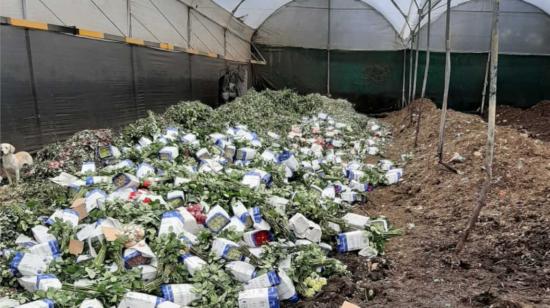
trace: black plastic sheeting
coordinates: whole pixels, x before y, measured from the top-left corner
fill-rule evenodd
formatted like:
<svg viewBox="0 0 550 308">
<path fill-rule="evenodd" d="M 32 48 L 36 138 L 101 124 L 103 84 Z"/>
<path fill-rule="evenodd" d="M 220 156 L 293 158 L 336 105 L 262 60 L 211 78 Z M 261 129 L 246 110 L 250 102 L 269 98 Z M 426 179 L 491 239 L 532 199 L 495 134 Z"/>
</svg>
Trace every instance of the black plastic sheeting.
<svg viewBox="0 0 550 308">
<path fill-rule="evenodd" d="M 250 65 L 176 52 L 169 52 L 119 43 L 89 39 L 51 32 L 28 30 L 4 25 L 0 27 L 1 81 L 0 114 L 0 142 L 12 143 L 19 150 L 35 151 L 48 143 L 65 139 L 81 129 L 118 128 L 146 115 L 147 110 L 161 112 L 171 105 L 183 100 L 199 100 L 212 106 L 218 105 L 219 79 L 228 69 L 249 70 Z"/>
</svg>

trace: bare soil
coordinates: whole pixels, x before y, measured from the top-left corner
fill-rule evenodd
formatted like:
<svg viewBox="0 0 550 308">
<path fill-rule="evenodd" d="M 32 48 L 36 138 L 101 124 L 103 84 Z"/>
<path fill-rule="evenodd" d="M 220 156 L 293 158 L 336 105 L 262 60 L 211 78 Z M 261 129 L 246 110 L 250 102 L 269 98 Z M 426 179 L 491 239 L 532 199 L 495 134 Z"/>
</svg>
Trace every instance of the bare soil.
<svg viewBox="0 0 550 308">
<path fill-rule="evenodd" d="M 413 149 L 416 118 L 410 123 L 408 108 L 388 115 L 384 120 L 393 126 L 394 140 L 385 153 L 388 158 L 398 160 L 401 154 L 411 152 L 415 156 L 405 167 L 405 177 L 401 184 L 374 189 L 366 204 L 356 208 L 356 212 L 371 215 L 385 215 L 393 225 L 403 230 L 405 234 L 390 240 L 386 247 L 386 255 L 370 261 L 351 253 L 339 257 L 353 273 L 351 278 L 340 278 L 331 282 L 321 294 L 314 298 L 300 303 L 298 307 L 339 307 L 345 299 L 360 306 L 387 307 L 550 307 L 550 144 L 534 138 L 511 127 L 497 127 L 492 185 L 484 208 L 465 248 L 459 256 L 453 255 L 454 248 L 475 206 L 484 172 L 486 125 L 482 118 L 450 110 L 447 119 L 445 159 L 450 159 L 455 152 L 466 158 L 463 163 L 450 163 L 463 174 L 455 174 L 437 164 L 436 153 L 440 112 L 431 101 L 417 101 L 410 106 L 414 112 L 422 111 L 421 126 L 417 148 Z"/>
<path fill-rule="evenodd" d="M 540 102 L 531 108 L 525 109 L 516 108 L 508 106 L 497 106 L 496 124 L 509 126 L 529 135 L 531 137 L 550 142 L 550 100 Z"/>
</svg>

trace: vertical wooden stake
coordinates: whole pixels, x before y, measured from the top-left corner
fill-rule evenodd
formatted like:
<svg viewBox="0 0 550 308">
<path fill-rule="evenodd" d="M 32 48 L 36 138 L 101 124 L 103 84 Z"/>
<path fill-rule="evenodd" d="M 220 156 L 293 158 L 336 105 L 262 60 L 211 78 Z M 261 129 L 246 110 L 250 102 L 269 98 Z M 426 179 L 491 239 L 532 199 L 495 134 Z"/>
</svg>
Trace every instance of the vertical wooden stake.
<svg viewBox="0 0 550 308">
<path fill-rule="evenodd" d="M 420 128 L 421 119 L 422 115 L 422 110 L 420 105 L 417 109 L 417 113 L 418 119 L 417 119 L 415 136 L 414 143 L 414 148 L 416 148 L 418 144 L 418 139 Z"/>
<path fill-rule="evenodd" d="M 486 203 L 487 194 L 490 188 L 492 177 L 492 168 L 494 152 L 495 127 L 497 86 L 498 64 L 499 38 L 499 14 L 500 0 L 494 0 L 493 13 L 491 44 L 490 84 L 488 118 L 488 129 L 486 149 L 486 158 L 485 162 L 486 172 L 484 183 L 482 185 L 479 198 L 470 218 L 467 226 L 457 244 L 455 251 L 456 255 L 461 252 L 470 233 L 478 219 L 481 209 Z"/>
<path fill-rule="evenodd" d="M 489 51 L 487 57 L 485 72 L 484 81 L 482 92 L 482 98 L 480 110 L 480 114 L 483 115 L 485 111 L 486 92 L 487 92 L 488 79 L 489 75 L 491 58 L 491 51 L 490 49 Z M 492 46 L 492 37 L 491 40 L 490 48 L 491 50 Z"/>
<path fill-rule="evenodd" d="M 419 17 L 419 21 L 417 26 L 416 45 L 416 49 L 414 73 L 413 83 L 412 98 L 413 102 L 416 98 L 417 80 L 418 73 L 419 55 L 420 29 L 420 25 L 421 17 Z M 421 16 L 421 12 L 422 11 L 418 10 L 418 15 Z"/>
<path fill-rule="evenodd" d="M 497 88 L 498 65 L 499 41 L 499 28 L 500 0 L 494 0 L 493 17 L 493 25 L 491 43 L 491 62 L 490 81 L 488 119 L 487 153 L 486 154 L 486 169 L 490 178 L 492 178 L 492 168 L 494 153 L 495 126 L 496 114 Z"/>
<path fill-rule="evenodd" d="M 410 53 L 409 73 L 409 79 L 408 97 L 408 104 L 410 104 L 412 100 L 411 101 L 412 93 L 412 85 L 413 61 L 413 47 L 415 39 L 415 34 L 413 34 L 411 42 Z"/>
<path fill-rule="evenodd" d="M 421 99 L 425 98 L 430 62 L 430 48 L 431 14 L 431 0 L 428 0 L 428 16 L 427 27 L 426 50 L 426 61 L 424 70 L 424 74 L 421 93 Z M 416 148 L 418 144 L 418 138 L 421 125 L 422 110 L 420 105 L 417 111 L 418 116 L 415 134 L 414 144 L 414 148 Z"/>
<path fill-rule="evenodd" d="M 450 81 L 451 71 L 451 47 L 450 28 L 451 6 L 451 0 L 447 0 L 446 23 L 446 56 L 445 75 L 445 79 L 443 99 L 442 105 L 440 125 L 439 132 L 438 157 L 440 163 L 444 162 L 443 161 L 444 136 L 445 130 L 447 111 L 448 97 Z"/>
<path fill-rule="evenodd" d="M 422 87 L 421 98 L 425 98 L 428 76 L 430 64 L 430 42 L 431 20 L 431 0 L 428 0 L 428 14 L 427 29 L 426 50 L 426 60 L 424 74 Z"/>
</svg>

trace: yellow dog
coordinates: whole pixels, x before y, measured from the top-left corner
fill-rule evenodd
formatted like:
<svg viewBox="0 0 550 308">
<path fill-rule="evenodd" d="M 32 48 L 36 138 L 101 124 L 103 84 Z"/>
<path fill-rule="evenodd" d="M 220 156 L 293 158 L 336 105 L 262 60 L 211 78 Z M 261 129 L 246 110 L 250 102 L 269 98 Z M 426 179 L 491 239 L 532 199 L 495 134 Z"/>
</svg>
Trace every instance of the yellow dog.
<svg viewBox="0 0 550 308">
<path fill-rule="evenodd" d="M 4 173 L 8 178 L 9 183 L 12 184 L 12 178 L 10 173 L 15 174 L 16 183 L 19 182 L 20 176 L 20 171 L 23 166 L 27 165 L 29 166 L 33 164 L 33 160 L 31 156 L 28 152 L 20 151 L 22 152 L 15 153 L 15 148 L 13 145 L 6 143 L 2 143 L 0 146 L 0 150 L 2 157 L 2 162 Z"/>
</svg>

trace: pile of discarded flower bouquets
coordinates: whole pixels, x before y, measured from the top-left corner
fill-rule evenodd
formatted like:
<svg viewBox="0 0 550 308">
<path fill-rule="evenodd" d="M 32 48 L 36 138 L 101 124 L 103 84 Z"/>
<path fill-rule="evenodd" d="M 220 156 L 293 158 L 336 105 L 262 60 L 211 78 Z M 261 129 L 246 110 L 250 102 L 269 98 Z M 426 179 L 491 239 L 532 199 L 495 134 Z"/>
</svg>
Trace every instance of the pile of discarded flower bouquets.
<svg viewBox="0 0 550 308">
<path fill-rule="evenodd" d="M 377 165 L 365 163 L 365 157 L 378 155 L 389 138 L 388 130 L 374 120 L 355 113 L 349 103 L 316 96 L 303 97 L 289 92 L 254 92 L 215 111 L 197 103 L 180 103 L 162 116 L 152 115 L 126 128 L 121 136 L 111 143 L 98 146 L 90 161 L 83 162 L 80 170 L 60 170 L 49 180 L 66 189 L 67 204 L 56 202 L 46 205 L 48 214 L 31 221 L 3 251 L 5 263 L 2 279 L 3 286 L 13 283 L 11 296 L 0 299 L 0 303 L 9 307 L 27 301 L 22 307 L 109 307 L 115 305 L 119 307 L 278 307 L 282 301 L 294 302 L 317 294 L 332 276 L 349 274 L 341 262 L 328 256 L 337 253 L 355 252 L 368 259 L 382 253 L 384 241 L 395 232 L 384 218 L 367 217 L 351 213 L 352 205 L 361 204 L 376 185 L 386 185 L 398 182 L 403 171 L 388 160 L 380 160 Z M 311 105 L 299 105 L 305 101 Z"/>
</svg>

